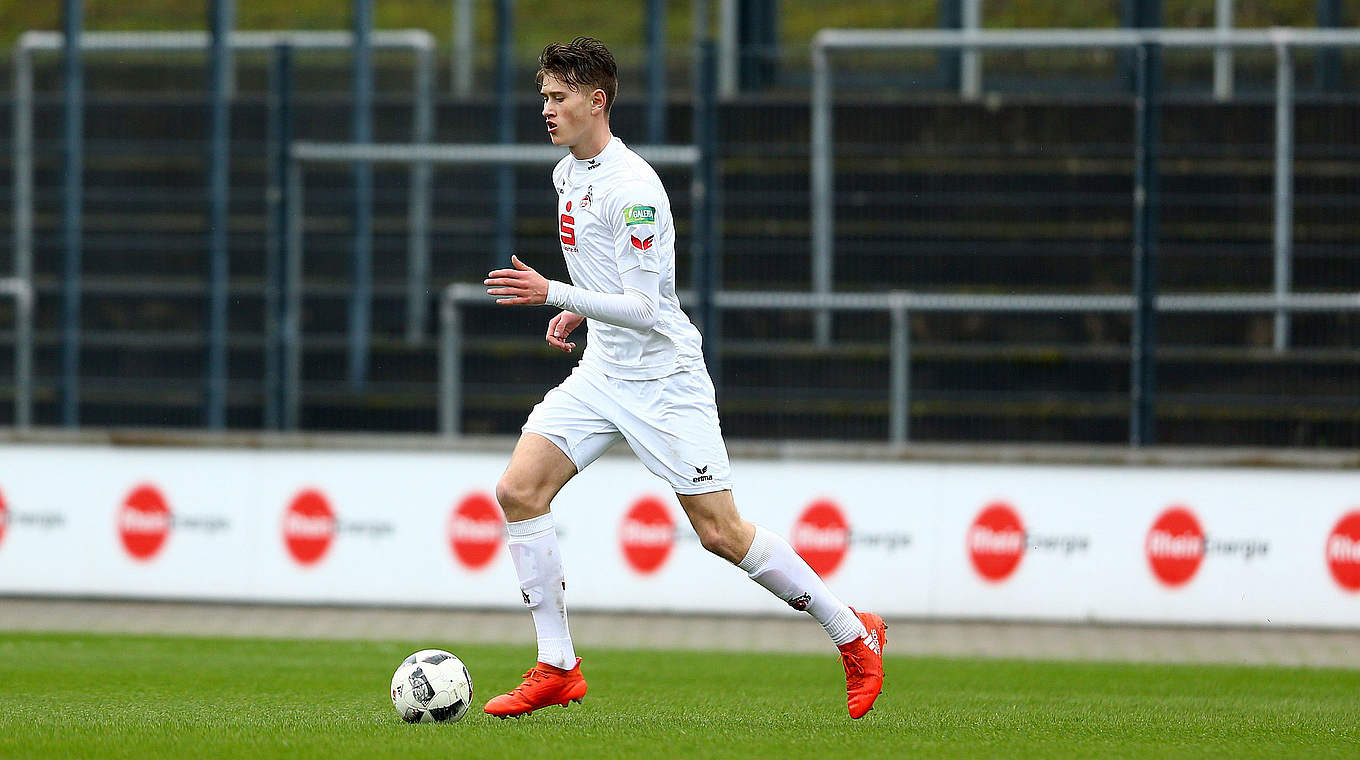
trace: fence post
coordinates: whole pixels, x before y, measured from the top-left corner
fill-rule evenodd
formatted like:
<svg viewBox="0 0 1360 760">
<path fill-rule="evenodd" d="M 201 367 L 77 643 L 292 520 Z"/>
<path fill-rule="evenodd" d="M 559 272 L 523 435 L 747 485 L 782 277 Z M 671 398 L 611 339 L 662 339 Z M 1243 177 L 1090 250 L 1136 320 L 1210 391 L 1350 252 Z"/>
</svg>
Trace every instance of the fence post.
<svg viewBox="0 0 1360 760">
<path fill-rule="evenodd" d="M 1157 251 L 1160 203 L 1158 158 L 1161 114 L 1159 85 L 1160 75 L 1160 46 L 1154 43 L 1142 43 L 1136 49 L 1137 70 L 1134 214 L 1133 285 L 1135 304 L 1133 318 L 1130 395 L 1131 399 L 1130 442 L 1134 447 L 1151 444 L 1155 441 L 1156 319 L 1157 279 Z"/>
<path fill-rule="evenodd" d="M 207 195 L 209 204 L 208 237 L 209 265 L 207 317 L 206 322 L 205 402 L 204 415 L 206 427 L 213 430 L 224 429 L 226 422 L 228 372 L 229 231 L 230 167 L 230 105 L 229 80 L 233 63 L 230 39 L 234 14 L 234 0 L 211 0 L 210 97 L 210 127 Z"/>
<path fill-rule="evenodd" d="M 373 184 L 371 163 L 358 160 L 353 167 L 354 190 L 352 286 L 348 317 L 349 349 L 349 384 L 352 392 L 363 392 L 366 382 L 372 289 L 372 238 Z M 372 114 L 373 80 L 370 38 L 372 23 L 372 0 L 353 0 L 353 16 L 352 21 L 354 40 L 352 83 L 353 110 L 352 117 L 352 140 L 359 145 L 372 142 Z"/>
<path fill-rule="evenodd" d="M 62 384 L 62 423 L 67 427 L 77 427 L 79 423 L 82 266 L 83 150 L 84 82 L 82 57 L 83 0 L 65 0 L 63 8 L 64 59 L 63 182 L 63 234 L 64 242 Z"/>
<path fill-rule="evenodd" d="M 1214 96 L 1216 101 L 1225 102 L 1232 99 L 1234 88 L 1234 52 L 1232 46 L 1222 45 L 1214 49 Z M 1221 33 L 1227 33 L 1232 31 L 1234 23 L 1233 0 L 1215 0 L 1215 13 L 1216 29 Z"/>
<path fill-rule="evenodd" d="M 36 293 L 32 286 L 32 104 L 32 57 L 21 36 L 13 51 L 14 71 L 13 156 L 13 265 L 15 276 L 29 287 L 29 307 L 16 313 L 15 368 L 18 385 L 15 398 L 15 426 L 26 430 L 31 424 L 31 400 L 33 316 L 36 302 Z"/>
<path fill-rule="evenodd" d="M 692 275 L 699 321 L 702 326 L 705 360 L 716 390 L 721 387 L 721 335 L 720 316 L 714 301 L 714 293 L 718 286 L 718 269 L 715 222 L 715 212 L 717 205 L 718 183 L 715 86 L 716 74 L 715 49 L 711 40 L 703 40 L 697 46 L 694 110 L 694 138 L 701 157 L 693 169 L 694 221 Z"/>
<path fill-rule="evenodd" d="M 284 197 L 287 220 L 284 257 L 285 261 L 282 299 L 283 349 L 285 355 L 284 370 L 284 387 L 283 424 L 285 429 L 296 430 L 300 425 L 302 345 L 301 310 L 302 292 L 303 222 L 305 209 L 303 175 L 300 161 L 293 157 L 290 149 L 286 156 L 287 166 Z"/>
<path fill-rule="evenodd" d="M 1324 92 L 1335 92 L 1342 88 L 1340 49 L 1332 47 L 1321 47 L 1317 52 L 1315 77 L 1318 89 Z M 1344 27 L 1340 0 L 1316 0 L 1316 24 L 1319 29 L 1340 28 Z"/>
<path fill-rule="evenodd" d="M 1277 298 L 1287 298 L 1292 286 L 1293 178 L 1292 170 L 1293 150 L 1293 104 L 1294 76 L 1292 62 L 1292 50 L 1286 42 L 1277 41 L 1276 106 L 1274 257 L 1274 290 Z M 1288 348 L 1291 318 L 1289 312 L 1282 307 L 1275 314 L 1273 347 L 1276 352 L 1283 352 Z"/>
<path fill-rule="evenodd" d="M 430 260 L 429 220 L 431 213 L 433 168 L 429 162 L 423 161 L 412 165 L 410 169 L 411 186 L 408 191 L 408 261 L 406 342 L 410 345 L 417 345 L 425 333 Z M 422 47 L 418 52 L 413 94 L 413 143 L 417 145 L 427 144 L 432 140 L 434 119 L 432 99 L 433 87 L 434 50 L 430 47 Z"/>
<path fill-rule="evenodd" d="M 285 401 L 283 389 L 284 345 L 284 310 L 285 273 L 284 260 L 287 247 L 288 220 L 285 200 L 288 196 L 288 160 L 292 135 L 291 122 L 291 100 L 292 48 L 287 43 L 275 47 L 270 71 L 269 122 L 269 187 L 266 194 L 269 226 L 266 253 L 265 425 L 265 429 L 282 429 Z"/>
<path fill-rule="evenodd" d="M 462 329 L 461 307 L 455 294 L 447 290 L 440 295 L 440 338 L 439 409 L 440 431 L 444 436 L 455 437 L 461 433 L 462 385 Z"/>
<path fill-rule="evenodd" d="M 962 59 L 962 50 L 958 47 L 950 46 L 938 48 L 937 59 L 943 88 L 947 91 L 961 91 Z M 960 30 L 963 26 L 963 15 L 962 0 L 938 0 L 937 7 L 939 28 L 943 30 Z"/>
<path fill-rule="evenodd" d="M 982 94 L 982 67 L 981 52 L 976 48 L 965 48 L 962 52 L 959 77 L 960 81 L 960 97 L 966 101 L 976 101 Z M 966 34 L 975 33 L 981 26 L 981 0 L 963 0 L 961 26 Z"/>
<path fill-rule="evenodd" d="M 515 141 L 514 78 L 514 0 L 499 0 L 497 23 L 497 63 L 496 94 L 498 105 L 498 142 L 509 145 Z M 501 165 L 496 172 L 497 182 L 496 244 L 491 268 L 506 267 L 510 266 L 509 260 L 515 245 L 515 212 L 516 179 L 513 165 Z"/>
<path fill-rule="evenodd" d="M 810 125 L 811 245 L 811 284 L 813 293 L 830 294 L 833 272 L 834 213 L 833 204 L 833 117 L 830 61 L 827 48 L 814 38 L 812 50 L 812 84 Z M 814 333 L 816 344 L 823 347 L 829 345 L 832 329 L 831 313 L 824 308 L 814 312 Z"/>
<path fill-rule="evenodd" d="M 646 117 L 646 131 L 648 143 L 655 145 L 664 144 L 666 134 L 666 59 L 665 28 L 667 4 L 666 0 L 649 0 L 646 15 L 647 61 L 648 95 Z"/>
<path fill-rule="evenodd" d="M 453 37 L 451 61 L 451 80 L 453 87 L 453 93 L 456 98 L 463 99 L 470 97 L 473 85 L 473 74 L 475 13 L 472 0 L 453 0 L 455 6 L 453 16 Z"/>
<path fill-rule="evenodd" d="M 891 308 L 892 325 L 890 363 L 890 439 L 893 444 L 904 444 L 909 440 L 910 428 L 910 314 L 904 293 Z"/>
</svg>

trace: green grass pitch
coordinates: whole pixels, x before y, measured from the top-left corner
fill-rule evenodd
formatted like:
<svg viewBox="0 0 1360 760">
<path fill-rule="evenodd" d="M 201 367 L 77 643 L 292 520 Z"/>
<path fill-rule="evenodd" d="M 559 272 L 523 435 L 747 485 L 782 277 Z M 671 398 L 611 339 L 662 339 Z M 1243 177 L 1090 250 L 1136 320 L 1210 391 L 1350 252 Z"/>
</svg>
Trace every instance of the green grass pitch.
<svg viewBox="0 0 1360 760">
<path fill-rule="evenodd" d="M 266 640 L 94 635 L 0 634 L 0 758 L 507 758 L 795 758 L 1010 757 L 1135 758 L 1360 758 L 1360 672 L 1323 669 L 1131 665 L 889 657 L 887 686 L 874 711 L 858 722 L 846 716 L 840 664 L 832 649 L 825 656 L 608 650 L 583 652 L 590 691 L 584 703 L 503 722 L 473 709 L 461 723 L 405 725 L 392 709 L 387 692 L 390 675 L 405 654 L 427 646 L 450 649 L 464 659 L 473 674 L 477 704 L 514 685 L 535 654 L 528 648 L 431 641 L 385 642 Z"/>
</svg>

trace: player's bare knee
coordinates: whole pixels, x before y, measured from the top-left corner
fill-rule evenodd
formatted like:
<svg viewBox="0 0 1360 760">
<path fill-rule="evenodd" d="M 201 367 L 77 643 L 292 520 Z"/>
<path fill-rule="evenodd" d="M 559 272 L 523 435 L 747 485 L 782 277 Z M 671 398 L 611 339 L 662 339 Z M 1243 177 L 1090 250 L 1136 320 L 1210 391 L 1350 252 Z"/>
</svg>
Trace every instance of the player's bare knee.
<svg viewBox="0 0 1360 760">
<path fill-rule="evenodd" d="M 512 478 L 502 477 L 498 482 L 496 488 L 496 498 L 508 522 L 516 522 L 533 518 L 548 512 L 548 505 L 542 495 L 542 490 Z"/>
<path fill-rule="evenodd" d="M 739 562 L 743 557 L 735 547 L 739 541 L 738 532 L 718 521 L 698 521 L 694 526 L 702 547 L 708 551 L 733 563 Z"/>
</svg>

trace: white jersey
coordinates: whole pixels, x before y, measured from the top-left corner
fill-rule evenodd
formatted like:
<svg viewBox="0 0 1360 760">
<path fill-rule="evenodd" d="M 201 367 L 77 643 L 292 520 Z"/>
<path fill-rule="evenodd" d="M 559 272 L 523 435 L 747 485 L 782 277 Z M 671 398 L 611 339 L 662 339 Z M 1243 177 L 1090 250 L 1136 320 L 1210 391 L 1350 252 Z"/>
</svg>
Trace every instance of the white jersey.
<svg viewBox="0 0 1360 760">
<path fill-rule="evenodd" d="M 674 223 L 667 194 L 653 168 L 615 136 L 597 156 L 582 161 L 568 153 L 554 168 L 552 178 L 558 197 L 559 238 L 573 286 L 610 295 L 624 293 L 621 273 L 637 268 L 659 274 L 660 286 L 656 323 L 652 328 L 640 331 L 588 318 L 589 336 L 581 363 L 612 377 L 634 380 L 654 379 L 703 366 L 700 334 L 681 308 L 675 289 Z"/>
</svg>

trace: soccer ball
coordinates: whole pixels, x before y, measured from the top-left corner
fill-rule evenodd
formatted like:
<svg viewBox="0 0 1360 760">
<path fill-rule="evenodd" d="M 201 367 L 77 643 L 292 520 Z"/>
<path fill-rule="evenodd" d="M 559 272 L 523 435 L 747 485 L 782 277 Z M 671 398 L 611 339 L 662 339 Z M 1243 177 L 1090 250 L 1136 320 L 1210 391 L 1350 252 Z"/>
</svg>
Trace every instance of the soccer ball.
<svg viewBox="0 0 1360 760">
<path fill-rule="evenodd" d="M 394 707 L 403 720 L 409 723 L 424 722 L 456 722 L 466 714 L 471 704 L 474 687 L 466 666 L 453 653 L 436 649 L 427 649 L 416 652 L 405 659 L 394 673 L 391 683 L 391 696 Z"/>
</svg>

